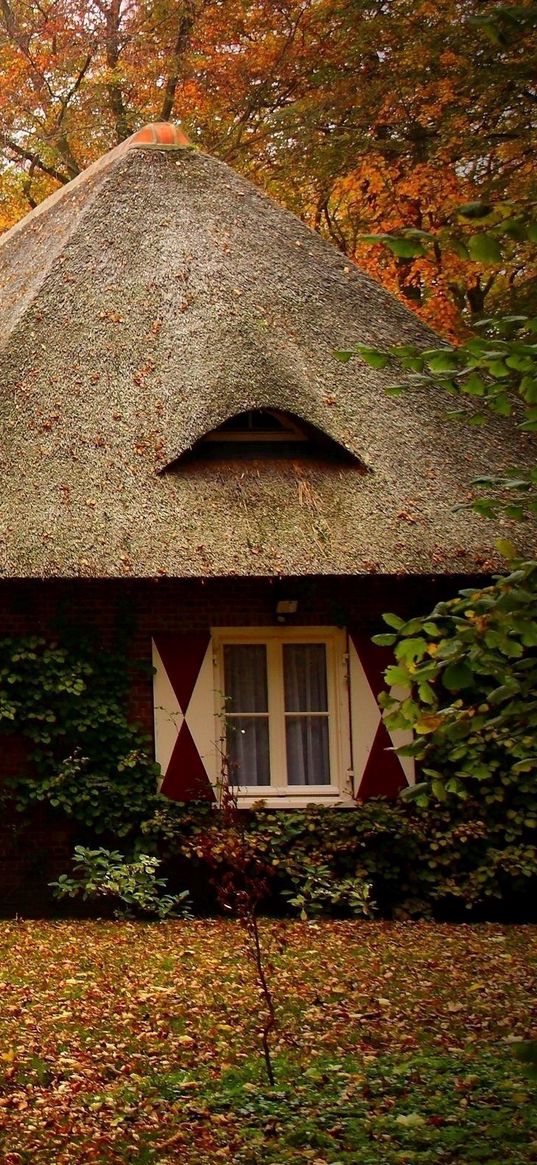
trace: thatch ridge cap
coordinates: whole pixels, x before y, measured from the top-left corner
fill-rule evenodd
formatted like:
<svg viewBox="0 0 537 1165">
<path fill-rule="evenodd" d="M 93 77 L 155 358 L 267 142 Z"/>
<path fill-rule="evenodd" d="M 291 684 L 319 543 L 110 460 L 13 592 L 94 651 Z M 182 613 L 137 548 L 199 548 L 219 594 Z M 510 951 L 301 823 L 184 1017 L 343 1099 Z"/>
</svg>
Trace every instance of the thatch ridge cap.
<svg viewBox="0 0 537 1165">
<path fill-rule="evenodd" d="M 47 213 L 68 194 L 72 195 L 73 191 L 89 183 L 101 172 L 105 173 L 131 149 L 144 150 L 161 150 L 196 149 L 178 124 L 165 123 L 150 123 L 138 130 L 103 154 L 74 177 L 54 191 L 9 229 L 0 236 L 0 248 L 10 241 L 23 229 L 36 222 L 42 215 Z M 168 126 L 172 132 L 169 140 L 162 140 L 162 135 L 157 132 Z M 175 136 L 176 140 L 172 142 L 171 137 Z"/>
</svg>

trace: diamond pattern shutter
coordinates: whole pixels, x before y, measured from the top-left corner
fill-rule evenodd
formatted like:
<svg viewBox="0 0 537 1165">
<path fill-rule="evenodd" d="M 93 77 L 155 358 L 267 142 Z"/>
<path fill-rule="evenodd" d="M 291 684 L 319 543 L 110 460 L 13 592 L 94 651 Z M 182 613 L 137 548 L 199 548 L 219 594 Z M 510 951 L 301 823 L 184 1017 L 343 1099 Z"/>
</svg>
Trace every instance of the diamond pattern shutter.
<svg viewBox="0 0 537 1165">
<path fill-rule="evenodd" d="M 378 695 L 384 688 L 383 671 L 393 659 L 389 650 L 376 647 L 367 635 L 349 630 L 349 665 L 353 762 L 355 778 L 355 793 L 362 801 L 376 796 L 395 798 L 398 792 L 407 785 L 414 783 L 414 758 L 400 756 L 388 750 L 410 742 L 411 734 L 400 730 L 388 732 L 377 702 Z"/>
<path fill-rule="evenodd" d="M 218 776 L 214 700 L 214 683 L 212 650 L 209 632 L 196 632 L 180 635 L 157 634 L 153 641 L 155 753 L 162 772 L 161 792 L 175 801 L 215 800 L 214 787 Z"/>
</svg>

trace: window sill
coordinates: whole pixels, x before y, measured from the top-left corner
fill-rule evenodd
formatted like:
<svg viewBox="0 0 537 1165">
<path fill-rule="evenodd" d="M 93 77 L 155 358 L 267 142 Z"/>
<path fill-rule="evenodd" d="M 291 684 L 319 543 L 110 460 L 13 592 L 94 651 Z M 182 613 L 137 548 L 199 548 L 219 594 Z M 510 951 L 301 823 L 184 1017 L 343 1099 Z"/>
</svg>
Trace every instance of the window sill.
<svg viewBox="0 0 537 1165">
<path fill-rule="evenodd" d="M 238 808 L 249 809 L 255 807 L 273 809 L 303 809 L 311 806 L 316 807 L 323 806 L 327 807 L 356 808 L 356 802 L 350 794 L 331 791 L 324 793 L 317 792 L 309 794 L 305 793 L 299 794 L 285 790 L 275 791 L 268 793 L 263 793 L 246 791 L 237 793 L 237 802 Z"/>
</svg>

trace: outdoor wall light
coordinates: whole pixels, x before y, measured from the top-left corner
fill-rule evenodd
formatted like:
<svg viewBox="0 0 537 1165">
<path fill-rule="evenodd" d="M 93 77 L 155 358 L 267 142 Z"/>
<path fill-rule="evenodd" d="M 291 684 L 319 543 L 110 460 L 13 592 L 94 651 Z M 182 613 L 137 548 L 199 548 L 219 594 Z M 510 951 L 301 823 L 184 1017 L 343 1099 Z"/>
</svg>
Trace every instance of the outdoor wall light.
<svg viewBox="0 0 537 1165">
<path fill-rule="evenodd" d="M 285 623 L 287 617 L 296 614 L 298 607 L 298 600 L 294 599 L 280 599 L 276 605 L 276 618 L 279 623 Z"/>
</svg>

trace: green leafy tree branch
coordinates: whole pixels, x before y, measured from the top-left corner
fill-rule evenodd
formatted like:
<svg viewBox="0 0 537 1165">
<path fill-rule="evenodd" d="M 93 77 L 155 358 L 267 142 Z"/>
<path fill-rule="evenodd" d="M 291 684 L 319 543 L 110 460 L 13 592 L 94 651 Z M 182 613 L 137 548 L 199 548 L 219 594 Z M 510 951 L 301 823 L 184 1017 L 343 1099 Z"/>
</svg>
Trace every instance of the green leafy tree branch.
<svg viewBox="0 0 537 1165">
<path fill-rule="evenodd" d="M 389 728 L 413 728 L 415 741 L 403 750 L 421 760 L 427 781 L 415 787 L 411 794 L 424 806 L 431 795 L 438 800 L 477 798 L 486 807 L 505 816 L 506 837 L 512 824 L 533 829 L 537 823 L 537 579 L 537 563 L 514 563 L 509 575 L 497 577 L 489 587 L 462 590 L 455 598 L 438 604 L 429 617 L 404 621 L 391 613 L 383 618 L 392 631 L 374 637 L 375 643 L 393 647 L 396 661 L 385 673 L 388 685 L 402 684 L 407 693 L 400 701 L 387 693 L 380 696 Z"/>
</svg>

